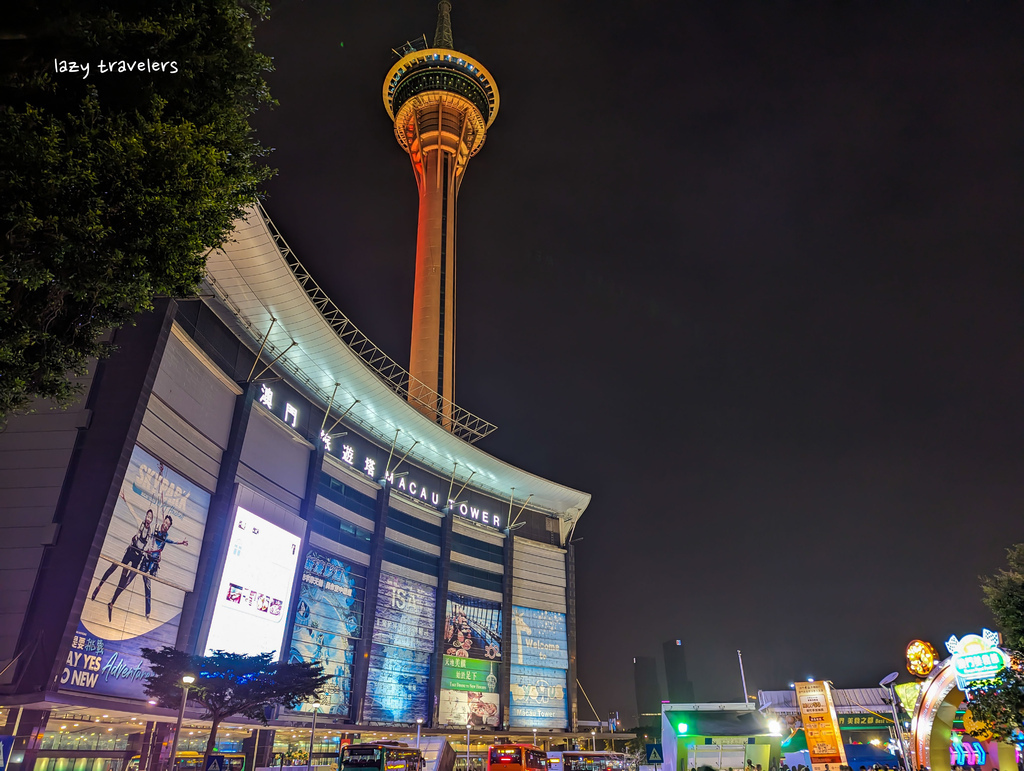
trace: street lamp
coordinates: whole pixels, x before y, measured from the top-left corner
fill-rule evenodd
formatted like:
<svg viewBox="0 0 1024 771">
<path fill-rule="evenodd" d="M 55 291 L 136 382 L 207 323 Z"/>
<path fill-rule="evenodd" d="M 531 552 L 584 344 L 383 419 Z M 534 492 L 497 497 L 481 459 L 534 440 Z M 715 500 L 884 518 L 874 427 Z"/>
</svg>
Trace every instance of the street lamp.
<svg viewBox="0 0 1024 771">
<path fill-rule="evenodd" d="M 535 747 L 538 746 L 537 741 L 537 728 L 533 728 L 533 744 Z"/>
<path fill-rule="evenodd" d="M 592 729 L 591 733 L 592 737 L 592 751 L 596 751 L 596 731 Z"/>
<path fill-rule="evenodd" d="M 195 682 L 195 677 L 189 674 L 182 676 L 181 680 L 182 684 L 182 698 L 176 724 L 175 732 L 170 755 L 168 767 L 169 771 L 174 771 L 177 752 L 178 743 L 180 736 L 189 688 L 190 685 Z"/>
<path fill-rule="evenodd" d="M 417 718 L 416 722 L 417 724 L 417 732 L 416 747 L 418 751 L 420 748 L 420 742 L 421 726 L 423 722 L 423 718 Z"/>
<path fill-rule="evenodd" d="M 467 735 L 466 764 L 466 771 L 470 771 L 470 733 L 471 725 L 468 721 L 466 726 L 467 730 Z"/>
<path fill-rule="evenodd" d="M 321 703 L 317 702 L 314 702 L 309 705 L 313 708 L 313 714 L 308 755 L 308 765 L 309 771 L 312 771 L 313 765 L 312 760 L 316 722 L 317 712 Z"/>
<path fill-rule="evenodd" d="M 900 760 L 903 768 L 910 769 L 910 763 L 906 756 L 907 750 L 900 720 L 897 696 L 894 685 L 895 681 L 899 676 L 899 672 L 894 672 L 881 680 L 879 685 L 889 691 L 889 700 L 893 715 L 893 719 L 900 748 Z"/>
</svg>

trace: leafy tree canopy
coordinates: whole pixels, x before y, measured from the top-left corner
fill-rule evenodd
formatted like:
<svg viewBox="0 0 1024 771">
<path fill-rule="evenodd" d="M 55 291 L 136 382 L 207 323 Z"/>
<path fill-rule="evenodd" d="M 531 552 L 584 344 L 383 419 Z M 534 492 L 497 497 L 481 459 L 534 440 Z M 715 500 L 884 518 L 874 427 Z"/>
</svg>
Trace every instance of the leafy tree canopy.
<svg viewBox="0 0 1024 771">
<path fill-rule="evenodd" d="M 262 105 L 274 104 L 262 75 L 271 69 L 270 59 L 254 50 L 253 23 L 268 11 L 264 0 L 29 0 L 7 9 L 0 23 L 0 323 L 0 417 L 25 406 L 36 396 L 67 404 L 77 393 L 67 374 L 82 374 L 89 358 L 107 353 L 99 335 L 149 308 L 154 295 L 184 296 L 193 292 L 203 275 L 206 251 L 224 242 L 231 225 L 273 172 L 260 161 L 269 152 L 256 141 L 248 119 Z M 72 61 L 82 69 L 61 72 Z"/>
<path fill-rule="evenodd" d="M 986 681 L 969 692 L 969 712 L 973 736 L 983 740 L 991 738 L 1006 742 L 1019 742 L 1021 732 L 1024 728 L 1024 655 L 1015 652 L 1011 656 L 1011 664 L 992 680 Z M 965 714 L 965 729 L 967 726 L 967 718 Z"/>
<path fill-rule="evenodd" d="M 143 648 L 142 653 L 150 663 L 153 674 L 148 678 L 146 693 L 165 707 L 176 709 L 181 705 L 182 676 L 189 674 L 196 678 L 189 690 L 189 697 L 207 709 L 203 718 L 213 721 L 206 754 L 212 753 L 215 747 L 218 726 L 223 720 L 238 714 L 267 724 L 265 707 L 275 705 L 291 708 L 317 697 L 330 678 L 322 672 L 321 664 L 306 662 L 284 663 L 272 661 L 272 654 L 246 655 L 216 651 L 210 656 L 191 655 L 170 647 L 158 650 Z"/>
<path fill-rule="evenodd" d="M 1008 566 L 995 574 L 981 579 L 985 603 L 991 611 L 1003 636 L 1003 645 L 1014 650 L 1024 650 L 1024 544 L 1017 544 L 1007 550 Z"/>
</svg>

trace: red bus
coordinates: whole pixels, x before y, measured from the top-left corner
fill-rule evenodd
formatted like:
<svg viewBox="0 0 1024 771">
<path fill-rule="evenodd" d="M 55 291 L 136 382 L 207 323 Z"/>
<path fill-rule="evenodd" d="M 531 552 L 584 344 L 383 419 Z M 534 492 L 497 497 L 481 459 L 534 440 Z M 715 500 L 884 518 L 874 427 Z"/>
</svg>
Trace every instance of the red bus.
<svg viewBox="0 0 1024 771">
<path fill-rule="evenodd" d="M 497 744 L 489 746 L 487 756 L 487 771 L 547 771 L 547 755 L 541 748 L 528 744 Z"/>
</svg>

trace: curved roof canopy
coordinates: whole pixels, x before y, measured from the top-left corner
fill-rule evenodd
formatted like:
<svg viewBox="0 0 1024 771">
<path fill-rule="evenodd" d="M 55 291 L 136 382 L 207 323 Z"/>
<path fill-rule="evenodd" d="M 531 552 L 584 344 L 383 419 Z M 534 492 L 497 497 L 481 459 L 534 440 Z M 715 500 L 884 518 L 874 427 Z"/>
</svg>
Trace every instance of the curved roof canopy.
<svg viewBox="0 0 1024 771">
<path fill-rule="evenodd" d="M 326 408 L 331 403 L 337 416 L 349 409 L 345 419 L 386 447 L 395 441 L 395 453 L 442 476 L 450 476 L 458 463 L 456 478 L 463 482 L 472 475 L 470 487 L 500 500 L 508 499 L 514 487 L 516 501 L 529 501 L 529 508 L 561 518 L 563 536 L 587 507 L 591 496 L 519 469 L 492 456 L 445 429 L 410 405 L 399 386 L 403 370 L 368 340 L 334 306 L 293 255 L 260 206 L 250 209 L 245 218 L 235 223 L 234 239 L 208 256 L 207 281 L 216 296 L 248 336 L 251 347 L 258 349 L 265 338 L 264 359 L 279 357 L 277 366 L 290 374 L 290 380 Z M 454 429 L 472 440 L 486 434 L 495 427 L 463 410 L 456 411 Z"/>
</svg>

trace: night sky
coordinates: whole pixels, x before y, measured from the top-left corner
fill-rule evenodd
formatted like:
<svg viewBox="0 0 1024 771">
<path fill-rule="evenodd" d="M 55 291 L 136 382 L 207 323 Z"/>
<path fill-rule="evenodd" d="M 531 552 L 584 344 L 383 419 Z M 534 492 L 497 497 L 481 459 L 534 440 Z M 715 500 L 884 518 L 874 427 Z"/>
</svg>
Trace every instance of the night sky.
<svg viewBox="0 0 1024 771">
<path fill-rule="evenodd" d="M 459 276 L 456 402 L 500 426 L 481 446 L 506 461 L 594 495 L 578 529 L 579 678 L 603 718 L 610 709 L 633 721 L 632 656 L 659 655 L 664 639 L 683 639 L 698 700 L 742 700 L 735 650 L 742 649 L 750 694 L 812 675 L 845 687 L 867 687 L 903 665 L 904 645 L 914 637 L 940 642 L 991 623 L 977 581 L 1003 564 L 1005 547 L 1024 539 L 1024 305 L 1024 6 L 1017 2 L 567 2 L 454 0 L 454 46 L 480 60 L 498 81 L 501 109 L 462 186 L 459 204 Z M 267 209 L 303 262 L 344 311 L 395 360 L 408 362 L 417 200 L 413 175 L 381 102 L 381 86 L 399 44 L 435 29 L 436 3 L 284 0 L 257 32 L 258 46 L 276 60 L 270 83 L 281 107 L 256 116 L 261 140 L 275 149 Z M 581 699 L 580 719 L 594 719 Z"/>
</svg>

